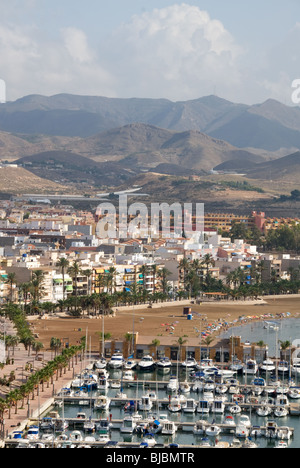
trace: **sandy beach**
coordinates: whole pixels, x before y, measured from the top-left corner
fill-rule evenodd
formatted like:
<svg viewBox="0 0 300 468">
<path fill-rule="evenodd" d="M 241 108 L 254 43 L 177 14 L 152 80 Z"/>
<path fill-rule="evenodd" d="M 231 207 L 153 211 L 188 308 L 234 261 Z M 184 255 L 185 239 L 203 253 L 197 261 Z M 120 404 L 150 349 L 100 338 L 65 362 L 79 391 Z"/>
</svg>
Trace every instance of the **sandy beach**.
<svg viewBox="0 0 300 468">
<path fill-rule="evenodd" d="M 111 339 L 122 339 L 126 333 L 134 331 L 140 334 L 155 337 L 172 335 L 176 336 L 195 337 L 199 335 L 199 327 L 201 321 L 201 331 L 206 330 L 215 337 L 223 330 L 239 323 L 245 323 L 256 320 L 264 320 L 272 317 L 279 318 L 288 313 L 290 317 L 297 317 L 300 312 L 300 296 L 273 296 L 254 301 L 224 301 L 189 305 L 193 314 L 193 320 L 187 320 L 187 316 L 182 314 L 184 305 L 177 302 L 168 307 L 160 306 L 150 309 L 149 308 L 117 310 L 114 317 L 108 315 L 104 320 L 104 331 L 111 334 Z M 60 318 L 35 319 L 31 321 L 34 331 L 38 336 L 38 340 L 43 342 L 45 349 L 49 348 L 49 344 L 52 337 L 60 338 L 63 342 L 67 342 L 71 345 L 76 345 L 82 336 L 87 336 L 93 352 L 99 350 L 100 340 L 99 334 L 102 330 L 102 317 L 92 318 L 83 317 L 79 319 L 64 317 Z M 214 328 L 220 324 L 218 331 L 214 333 Z"/>
</svg>

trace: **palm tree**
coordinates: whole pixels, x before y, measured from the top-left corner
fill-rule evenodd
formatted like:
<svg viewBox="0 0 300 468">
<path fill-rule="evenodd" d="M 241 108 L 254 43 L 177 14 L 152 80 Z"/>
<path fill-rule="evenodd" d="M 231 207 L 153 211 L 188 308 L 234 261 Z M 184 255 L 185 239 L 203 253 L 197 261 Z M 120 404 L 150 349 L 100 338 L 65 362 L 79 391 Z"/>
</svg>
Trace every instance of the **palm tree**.
<svg viewBox="0 0 300 468">
<path fill-rule="evenodd" d="M 78 302 L 77 304 L 78 294 L 78 275 L 79 277 L 81 270 L 78 261 L 75 260 L 72 265 L 68 268 L 68 272 L 73 279 L 75 284 L 75 314 L 77 314 L 77 308 Z"/>
<path fill-rule="evenodd" d="M 41 298 L 42 298 L 44 289 L 43 286 L 45 273 L 41 270 L 36 270 L 34 271 L 33 271 L 31 284 L 32 286 L 33 300 L 37 302 L 40 302 Z"/>
<path fill-rule="evenodd" d="M 184 337 L 178 337 L 178 338 L 175 342 L 178 346 L 178 352 L 177 357 L 178 355 L 178 362 L 181 358 L 181 347 L 189 340 L 182 338 Z"/>
<path fill-rule="evenodd" d="M 65 258 L 63 257 L 59 259 L 59 260 L 56 264 L 57 267 L 59 267 L 62 273 L 63 281 L 63 300 L 65 300 L 65 274 L 69 265 L 69 261 Z"/>
<path fill-rule="evenodd" d="M 10 285 L 10 301 L 12 304 L 13 300 L 13 285 L 16 284 L 16 273 L 10 272 L 12 273 L 8 273 L 6 281 L 6 283 Z"/>
<path fill-rule="evenodd" d="M 208 281 L 209 273 L 209 268 L 215 266 L 215 261 L 212 255 L 210 254 L 205 254 L 203 258 L 201 263 L 206 269 L 206 281 Z"/>
</svg>

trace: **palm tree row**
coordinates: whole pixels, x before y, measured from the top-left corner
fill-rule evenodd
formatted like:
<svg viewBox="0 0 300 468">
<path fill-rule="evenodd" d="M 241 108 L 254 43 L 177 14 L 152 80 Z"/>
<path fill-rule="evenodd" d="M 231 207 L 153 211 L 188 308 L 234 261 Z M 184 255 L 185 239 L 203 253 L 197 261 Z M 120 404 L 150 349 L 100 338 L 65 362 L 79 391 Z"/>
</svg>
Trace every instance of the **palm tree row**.
<svg viewBox="0 0 300 468">
<path fill-rule="evenodd" d="M 64 349 L 61 354 L 48 363 L 44 368 L 39 370 L 32 375 L 30 375 L 26 382 L 19 387 L 9 392 L 6 398 L 0 398 L 0 422 L 3 422 L 4 416 L 6 416 L 6 412 L 8 412 L 8 420 L 11 416 L 11 409 L 15 407 L 15 414 L 17 414 L 18 407 L 18 403 L 21 402 L 21 407 L 24 408 L 26 399 L 27 405 L 31 399 L 35 399 L 35 392 L 39 393 L 41 385 L 41 390 L 43 393 L 45 383 L 49 389 L 50 382 L 53 385 L 54 378 L 58 379 L 67 368 L 71 369 L 71 362 L 76 358 L 82 353 L 85 347 L 84 338 L 80 346 L 73 346 L 67 349 Z"/>
</svg>

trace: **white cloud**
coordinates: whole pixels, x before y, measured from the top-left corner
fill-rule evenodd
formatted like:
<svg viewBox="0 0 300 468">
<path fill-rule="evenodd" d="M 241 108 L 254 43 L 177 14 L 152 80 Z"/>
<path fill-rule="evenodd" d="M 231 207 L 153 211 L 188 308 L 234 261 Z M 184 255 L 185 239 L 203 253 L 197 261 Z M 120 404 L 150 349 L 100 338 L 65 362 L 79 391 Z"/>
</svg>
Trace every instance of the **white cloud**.
<svg viewBox="0 0 300 468">
<path fill-rule="evenodd" d="M 238 58 L 242 51 L 220 21 L 211 19 L 208 13 L 196 7 L 183 4 L 161 9 L 156 9 L 152 12 L 134 16 L 130 22 L 121 26 L 110 39 L 107 44 L 106 56 L 107 64 L 112 50 L 113 60 L 110 65 L 115 75 L 120 75 L 118 92 L 130 96 L 163 97 L 173 99 L 186 99 L 198 97 L 204 94 L 212 94 L 216 86 L 224 91 L 238 84 L 240 80 L 240 76 L 237 65 Z"/>
<path fill-rule="evenodd" d="M 36 25 L 22 26 L 22 10 L 18 10 L 19 0 L 12 0 L 2 16 L 0 23 L 0 77 L 7 83 L 7 98 L 13 100 L 28 94 L 38 93 L 47 95 L 65 92 L 69 93 L 123 97 L 148 97 L 181 100 L 192 99 L 215 93 L 222 97 L 237 102 L 254 103 L 271 97 L 281 100 L 289 99 L 291 82 L 298 77 L 300 29 L 299 23 L 273 51 L 265 51 L 262 43 L 261 52 L 253 57 L 253 50 L 245 50 L 219 20 L 211 18 L 208 12 L 202 11 L 199 7 L 186 4 L 178 4 L 133 16 L 130 21 L 122 24 L 99 44 L 91 43 L 89 32 L 67 24 L 58 32 L 54 30 L 47 34 L 36 20 Z M 25 0 L 28 12 L 33 12 L 38 0 Z M 10 18 L 15 18 L 16 22 L 12 23 Z M 15 8 L 16 16 L 12 14 Z"/>
</svg>

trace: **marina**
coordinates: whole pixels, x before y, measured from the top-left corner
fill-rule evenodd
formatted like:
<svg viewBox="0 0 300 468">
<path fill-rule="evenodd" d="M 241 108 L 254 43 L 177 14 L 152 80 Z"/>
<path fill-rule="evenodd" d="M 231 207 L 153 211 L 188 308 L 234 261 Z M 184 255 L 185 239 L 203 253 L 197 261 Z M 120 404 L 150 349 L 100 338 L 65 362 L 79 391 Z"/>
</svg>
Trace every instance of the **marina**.
<svg viewBox="0 0 300 468">
<path fill-rule="evenodd" d="M 276 374 L 257 372 L 248 374 L 234 372 L 234 376 L 227 377 L 221 372 L 229 369 L 214 363 L 198 363 L 201 371 L 194 367 L 188 370 L 178 362 L 173 363 L 169 373 L 161 373 L 153 363 L 150 371 L 141 371 L 138 365 L 133 370 L 133 380 L 122 379 L 127 371 L 124 366 L 117 369 L 108 365 L 99 370 L 95 360 L 54 397 L 52 407 L 38 417 L 30 420 L 30 431 L 20 433 L 16 431 L 5 440 L 6 447 L 26 446 L 79 448 L 88 446 L 96 448 L 116 446 L 123 448 L 180 446 L 186 448 L 208 448 L 217 446 L 221 448 L 292 447 L 295 439 L 300 411 L 300 387 L 285 374 L 278 380 Z"/>
</svg>

